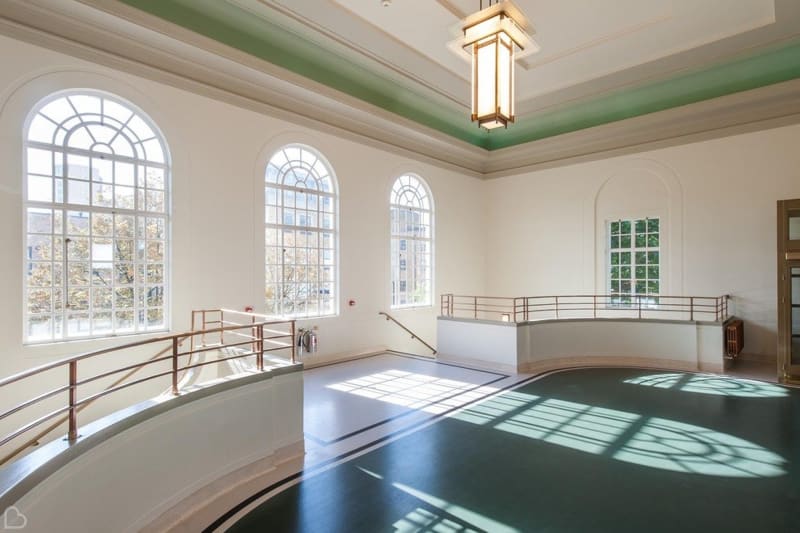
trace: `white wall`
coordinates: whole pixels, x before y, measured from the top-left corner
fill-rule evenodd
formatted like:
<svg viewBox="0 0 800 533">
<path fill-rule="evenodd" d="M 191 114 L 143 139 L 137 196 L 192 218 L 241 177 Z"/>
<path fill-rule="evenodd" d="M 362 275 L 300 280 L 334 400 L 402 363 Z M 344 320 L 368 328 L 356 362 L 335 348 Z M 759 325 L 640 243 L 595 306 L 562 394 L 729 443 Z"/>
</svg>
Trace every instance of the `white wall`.
<svg viewBox="0 0 800 533">
<path fill-rule="evenodd" d="M 487 294 L 507 296 L 605 293 L 605 221 L 624 216 L 660 216 L 664 227 L 662 293 L 703 296 L 733 295 L 734 312 L 745 320 L 745 353 L 775 356 L 776 348 L 776 200 L 800 197 L 800 125 L 781 128 L 518 175 L 488 182 Z"/>
<path fill-rule="evenodd" d="M 71 355 L 131 339 L 100 340 L 36 346 L 23 346 L 23 326 L 22 129 L 27 112 L 42 98 L 60 89 L 89 88 L 111 92 L 135 104 L 152 118 L 165 135 L 173 160 L 173 206 L 171 254 L 172 331 L 187 330 L 191 309 L 225 307 L 241 309 L 248 305 L 264 310 L 263 176 L 265 164 L 275 149 L 290 141 L 308 144 L 320 151 L 330 162 L 338 179 L 340 194 L 340 315 L 303 324 L 319 326 L 319 360 L 384 347 L 425 352 L 424 348 L 376 314 L 390 308 L 389 225 L 388 199 L 393 181 L 405 171 L 422 176 L 430 186 L 435 204 L 435 284 L 434 307 L 394 313 L 427 341 L 435 344 L 439 292 L 483 293 L 485 220 L 482 181 L 384 151 L 80 60 L 5 37 L 0 37 L 0 198 L 0 338 L 4 339 L 0 359 L 0 377 L 40 364 L 60 355 Z M 111 396 L 106 405 L 129 405 L 132 399 Z M 141 393 L 144 398 L 164 389 L 165 381 Z M 64 383 L 61 375 L 50 378 L 52 385 Z M 0 410 L 14 398 L 0 400 Z M 357 300 L 355 308 L 346 306 L 349 299 Z M 119 357 L 125 359 L 141 358 L 143 354 Z"/>
</svg>

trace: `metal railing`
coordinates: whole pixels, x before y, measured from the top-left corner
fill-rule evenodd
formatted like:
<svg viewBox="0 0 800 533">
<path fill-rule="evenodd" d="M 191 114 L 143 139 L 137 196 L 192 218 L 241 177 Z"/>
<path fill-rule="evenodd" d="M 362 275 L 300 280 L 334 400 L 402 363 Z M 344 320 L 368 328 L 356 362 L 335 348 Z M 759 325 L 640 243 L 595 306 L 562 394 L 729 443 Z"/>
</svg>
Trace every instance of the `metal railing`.
<svg viewBox="0 0 800 533">
<path fill-rule="evenodd" d="M 469 296 L 463 295 L 441 294 L 441 316 L 448 317 L 480 319 L 519 323 L 533 321 L 584 318 L 608 318 L 667 319 L 697 321 L 724 321 L 728 316 L 728 305 L 729 295 L 715 297 L 693 296 L 598 295 L 571 295 L 515 297 Z"/>
<path fill-rule="evenodd" d="M 47 372 L 62 371 L 66 375 L 65 384 L 34 396 L 0 413 L 0 421 L 62 395 L 67 396 L 64 405 L 35 418 L 0 439 L 1 447 L 27 434 L 43 424 L 61 416 L 66 417 L 39 434 L 39 438 L 67 421 L 67 439 L 74 442 L 78 437 L 78 412 L 96 400 L 129 387 L 160 378 L 170 378 L 172 395 L 179 395 L 179 375 L 188 370 L 235 359 L 255 356 L 257 371 L 264 371 L 264 355 L 271 352 L 282 352 L 290 363 L 295 363 L 294 320 L 263 320 L 264 316 L 222 309 L 211 309 L 192 312 L 192 331 L 156 337 L 89 352 L 52 362 L 0 379 L 0 393 L 6 393 L 13 385 L 24 384 L 26 391 L 34 386 L 33 381 Z M 120 366 L 79 378 L 79 364 L 93 360 L 107 361 L 110 355 L 137 348 L 167 344 L 157 354 L 142 362 Z M 221 348 L 238 348 L 241 353 L 200 362 L 192 363 L 193 357 Z M 79 397 L 80 390 L 95 385 L 105 378 L 110 378 L 120 374 L 125 374 L 107 388 Z M 162 362 L 168 368 L 137 379 L 125 382 L 135 372 Z M 214 320 L 205 320 L 210 315 L 218 316 L 222 326 L 207 328 Z M 204 318 L 201 329 L 195 329 L 197 315 Z M 181 350 L 187 340 L 190 344 L 190 350 Z M 206 342 L 210 337 L 219 342 Z M 25 448 L 18 448 L 11 457 Z"/>
<path fill-rule="evenodd" d="M 392 321 L 410 335 L 412 339 L 417 340 L 430 350 L 431 350 L 434 355 L 437 353 L 437 350 L 419 337 L 412 331 L 392 316 L 385 312 L 382 311 L 378 313 L 381 316 L 385 316 L 387 321 Z"/>
</svg>

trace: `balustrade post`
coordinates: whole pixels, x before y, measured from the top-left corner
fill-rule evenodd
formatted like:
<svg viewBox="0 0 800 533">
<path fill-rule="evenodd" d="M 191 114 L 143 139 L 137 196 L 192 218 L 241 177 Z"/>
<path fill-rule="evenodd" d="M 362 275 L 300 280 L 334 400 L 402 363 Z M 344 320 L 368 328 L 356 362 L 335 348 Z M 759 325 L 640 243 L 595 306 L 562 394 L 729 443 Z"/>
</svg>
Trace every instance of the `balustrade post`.
<svg viewBox="0 0 800 533">
<path fill-rule="evenodd" d="M 258 326 L 257 357 L 257 367 L 259 371 L 264 371 L 264 328 L 263 324 Z"/>
<path fill-rule="evenodd" d="M 257 328 L 255 325 L 255 316 L 251 316 L 251 337 L 253 338 L 253 342 L 251 344 L 251 351 L 256 352 L 258 348 L 257 341 L 258 338 L 257 333 Z"/>
<path fill-rule="evenodd" d="M 77 412 L 76 408 L 77 398 L 77 361 L 71 361 L 69 364 L 69 401 L 68 424 L 68 435 L 67 437 L 69 442 L 73 442 L 78 438 L 77 427 Z"/>
<path fill-rule="evenodd" d="M 640 319 L 641 321 L 642 316 L 641 297 L 641 295 L 637 295 L 638 307 L 638 319 Z"/>
<path fill-rule="evenodd" d="M 473 297 L 474 314 L 474 318 L 477 319 L 477 297 Z"/>
<path fill-rule="evenodd" d="M 597 319 L 597 295 L 593 295 L 593 318 Z"/>
<path fill-rule="evenodd" d="M 693 321 L 694 319 L 694 297 L 690 297 L 690 321 Z"/>
<path fill-rule="evenodd" d="M 556 319 L 559 319 L 559 303 L 558 296 L 555 296 L 555 313 Z"/>
<path fill-rule="evenodd" d="M 291 348 L 291 362 L 294 364 L 296 361 L 296 350 L 295 329 L 295 322 L 293 319 L 290 323 Z"/>
<path fill-rule="evenodd" d="M 178 336 L 172 338 L 172 386 L 171 391 L 173 395 L 179 395 L 178 386 L 178 353 L 179 347 Z"/>
<path fill-rule="evenodd" d="M 518 298 L 514 297 L 512 301 L 513 301 L 513 322 L 516 323 L 517 323 L 517 304 Z"/>
<path fill-rule="evenodd" d="M 201 345 L 205 347 L 206 343 L 205 331 L 207 327 L 206 311 L 202 310 L 201 314 L 202 324 L 202 329 L 203 333 L 201 335 Z"/>
</svg>

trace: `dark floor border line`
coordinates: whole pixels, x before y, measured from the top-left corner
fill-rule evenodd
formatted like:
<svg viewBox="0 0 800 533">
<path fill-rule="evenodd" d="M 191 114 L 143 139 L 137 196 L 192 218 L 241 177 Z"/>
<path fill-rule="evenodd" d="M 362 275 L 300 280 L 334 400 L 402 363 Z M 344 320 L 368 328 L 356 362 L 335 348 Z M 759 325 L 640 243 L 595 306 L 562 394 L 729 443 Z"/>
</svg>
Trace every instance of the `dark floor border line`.
<svg viewBox="0 0 800 533">
<path fill-rule="evenodd" d="M 538 379 L 554 374 L 569 371 L 585 369 L 614 368 L 628 368 L 638 370 L 665 371 L 673 372 L 677 370 L 664 367 L 648 367 L 632 365 L 615 365 L 605 364 L 596 366 L 583 364 L 584 365 L 546 370 L 528 377 L 518 382 L 511 384 L 492 393 L 481 397 L 468 404 L 453 408 L 386 435 L 352 450 L 343 453 L 327 460 L 307 470 L 302 470 L 270 485 L 247 498 L 232 508 L 202 531 L 205 533 L 212 533 L 225 522 L 249 504 L 281 486 L 294 480 L 306 474 L 310 475 L 332 463 L 337 462 L 390 439 L 400 433 L 409 432 L 436 419 L 442 418 L 446 415 L 456 410 L 466 408 L 492 396 L 503 393 Z M 700 374 L 708 372 L 678 370 L 678 372 Z M 365 358 L 377 356 L 382 354 L 376 354 Z M 724 374 L 714 374 L 724 376 Z"/>
<path fill-rule="evenodd" d="M 559 372 L 564 369 L 554 369 L 530 376 L 518 382 L 509 385 L 491 393 L 476 399 L 472 402 L 461 406 L 457 406 L 441 413 L 427 418 L 405 428 L 397 430 L 356 448 L 329 459 L 307 470 L 302 470 L 270 485 L 247 498 L 232 508 L 203 530 L 203 533 L 212 533 L 228 520 L 245 507 L 263 496 L 285 484 L 305 475 L 311 475 L 333 463 L 338 462 L 388 440 L 393 438 L 399 434 L 412 431 L 435 420 L 440 419 L 457 410 L 466 408 L 490 397 L 507 391 L 544 377 L 550 374 Z"/>
<path fill-rule="evenodd" d="M 308 433 L 304 433 L 304 438 L 308 439 L 321 446 L 326 446 L 326 441 L 325 441 L 314 436 Z"/>
<path fill-rule="evenodd" d="M 318 369 L 327 367 L 335 365 L 358 361 L 376 357 L 381 355 L 385 355 L 388 351 L 382 351 L 380 352 L 358 356 L 351 358 L 344 358 L 340 360 L 336 360 L 321 364 L 312 366 L 312 367 L 303 369 L 304 372 L 310 372 Z M 303 358 L 299 357 L 301 358 L 299 358 L 301 363 Z"/>
<path fill-rule="evenodd" d="M 314 370 L 331 366 L 353 362 L 376 357 L 383 355 L 392 355 L 440 365 L 454 367 L 481 373 L 499 376 L 509 377 L 511 376 L 492 371 L 476 368 L 440 361 L 435 358 L 388 349 L 381 352 L 338 361 L 333 361 L 308 368 L 304 368 L 303 372 L 309 372 Z"/>
<path fill-rule="evenodd" d="M 401 357 L 409 358 L 419 360 L 425 362 L 425 361 L 445 366 L 455 367 L 476 372 L 499 376 L 509 377 L 511 376 L 488 370 L 470 367 L 442 361 L 424 356 L 420 356 L 404 352 L 400 352 L 393 350 L 387 350 L 387 353 Z"/>
<path fill-rule="evenodd" d="M 440 419 L 451 412 L 471 406 L 491 396 L 497 395 L 550 375 L 575 370 L 607 368 L 627 368 L 637 370 L 644 370 L 668 372 L 673 372 L 677 370 L 660 367 L 647 367 L 632 365 L 585 365 L 546 370 L 481 397 L 468 404 L 456 407 L 418 422 L 406 428 L 390 433 L 371 442 L 327 460 L 307 470 L 302 470 L 274 483 L 242 501 L 219 518 L 213 523 L 203 530 L 203 533 L 212 533 L 229 519 L 248 505 L 281 486 L 307 474 L 312 475 L 317 471 L 333 463 L 341 461 L 376 445 L 391 439 L 398 434 L 411 431 L 434 420 Z M 710 372 L 678 370 L 679 373 L 705 374 Z M 716 375 L 727 377 L 733 377 L 724 374 L 710 373 Z"/>
<path fill-rule="evenodd" d="M 325 440 L 306 433 L 313 440 L 326 446 L 334 444 L 393 421 L 419 412 L 419 410 L 411 409 L 407 411 L 377 422 L 331 440 Z M 449 400 L 459 396 L 476 390 L 482 387 L 489 386 L 499 381 L 509 378 L 511 376 L 501 376 L 490 381 L 441 399 L 431 405 Z"/>
</svg>

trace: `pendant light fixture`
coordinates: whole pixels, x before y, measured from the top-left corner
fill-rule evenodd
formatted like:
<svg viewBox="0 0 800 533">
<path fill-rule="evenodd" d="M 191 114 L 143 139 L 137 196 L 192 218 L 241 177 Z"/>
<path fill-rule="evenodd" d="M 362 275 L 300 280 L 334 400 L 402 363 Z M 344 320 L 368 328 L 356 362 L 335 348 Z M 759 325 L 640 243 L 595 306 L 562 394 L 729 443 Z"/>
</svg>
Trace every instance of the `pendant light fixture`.
<svg viewBox="0 0 800 533">
<path fill-rule="evenodd" d="M 489 2 L 488 7 L 484 8 L 482 0 L 479 4 L 480 10 L 464 19 L 460 25 L 461 36 L 449 44 L 450 48 L 470 60 L 472 66 L 471 103 L 471 119 L 478 122 L 479 126 L 489 130 L 501 127 L 506 127 L 515 120 L 514 99 L 515 61 L 521 57 L 538 51 L 539 47 L 531 38 L 532 29 L 526 18 L 515 4 L 510 0 Z"/>
</svg>

